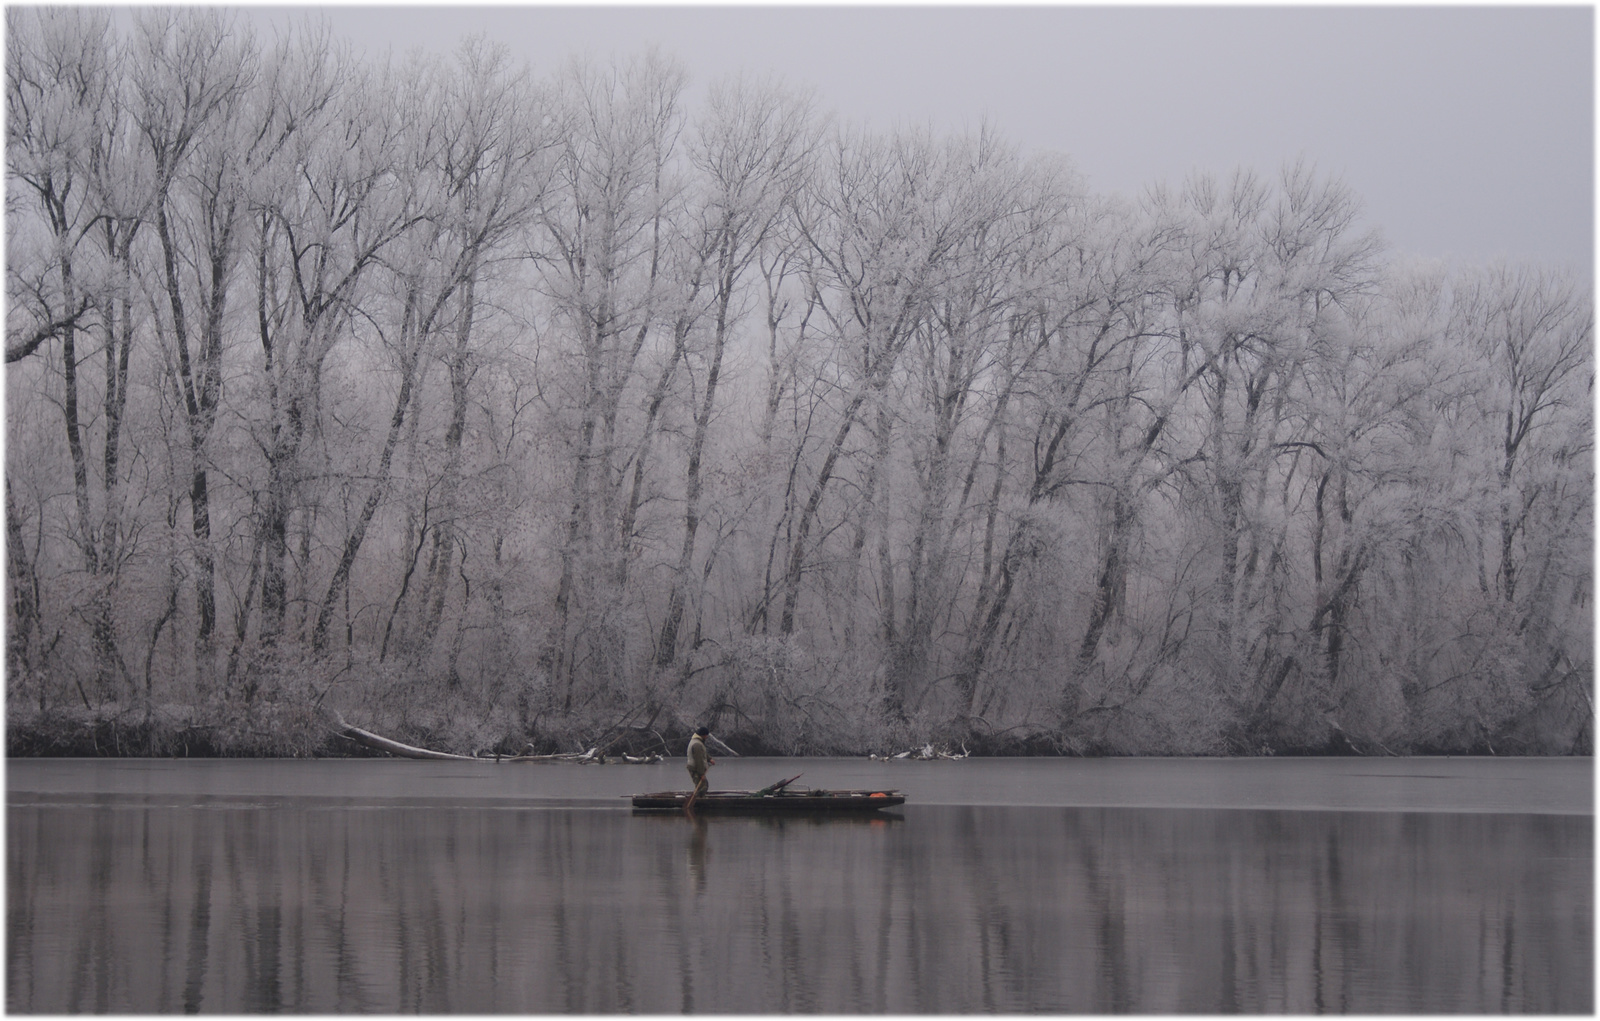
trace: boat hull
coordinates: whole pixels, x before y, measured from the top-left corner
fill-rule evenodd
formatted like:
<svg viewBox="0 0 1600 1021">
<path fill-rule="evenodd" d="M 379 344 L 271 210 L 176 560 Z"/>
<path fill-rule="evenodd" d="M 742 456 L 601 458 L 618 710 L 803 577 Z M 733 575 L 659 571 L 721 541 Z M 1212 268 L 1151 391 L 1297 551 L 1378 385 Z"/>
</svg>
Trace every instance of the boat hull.
<svg viewBox="0 0 1600 1021">
<path fill-rule="evenodd" d="M 708 791 L 695 800 L 692 810 L 698 813 L 783 813 L 810 814 L 869 813 L 903 804 L 906 798 L 897 791 L 787 791 L 766 795 L 740 791 Z M 690 793 L 685 791 L 672 791 L 632 795 L 632 805 L 636 810 L 653 811 L 683 811 Z"/>
</svg>

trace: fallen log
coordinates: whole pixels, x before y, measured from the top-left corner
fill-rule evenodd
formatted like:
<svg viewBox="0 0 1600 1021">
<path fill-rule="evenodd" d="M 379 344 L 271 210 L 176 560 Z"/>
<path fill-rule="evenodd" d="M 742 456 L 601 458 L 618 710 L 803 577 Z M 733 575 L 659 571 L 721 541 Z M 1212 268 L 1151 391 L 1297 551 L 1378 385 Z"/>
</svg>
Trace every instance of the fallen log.
<svg viewBox="0 0 1600 1021">
<path fill-rule="evenodd" d="M 963 742 L 959 755 L 945 748 L 936 748 L 930 743 L 924 745 L 921 749 L 909 750 L 894 754 L 879 755 L 875 753 L 869 753 L 868 760 L 885 762 L 903 760 L 927 761 L 932 760 L 962 760 L 970 755 Z"/>
<path fill-rule="evenodd" d="M 707 737 L 708 742 L 714 742 L 721 750 L 725 754 L 741 757 L 739 753 L 727 745 L 713 734 Z"/>
<path fill-rule="evenodd" d="M 540 754 L 526 753 L 513 756 L 500 757 L 495 761 L 518 762 L 565 762 L 582 764 L 587 763 L 602 763 L 606 761 L 604 756 L 599 754 L 595 747 L 580 753 L 560 753 Z"/>
<path fill-rule="evenodd" d="M 341 736 L 360 744 L 398 756 L 417 759 L 484 761 L 476 757 L 436 751 L 408 745 L 392 740 L 351 725 L 345 724 L 339 732 Z"/>
</svg>

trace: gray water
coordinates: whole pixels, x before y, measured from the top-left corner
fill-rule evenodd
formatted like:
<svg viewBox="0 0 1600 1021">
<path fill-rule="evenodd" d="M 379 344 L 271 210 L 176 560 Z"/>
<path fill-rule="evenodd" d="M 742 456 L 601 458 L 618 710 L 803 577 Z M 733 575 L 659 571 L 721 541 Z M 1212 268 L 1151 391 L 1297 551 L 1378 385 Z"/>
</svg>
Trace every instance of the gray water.
<svg viewBox="0 0 1600 1021">
<path fill-rule="evenodd" d="M 984 1012 L 1590 1013 L 1593 1008 L 1593 773 L 1590 759 L 980 760 L 929 763 L 724 758 L 711 774 L 715 788 L 752 787 L 803 771 L 802 785 L 898 787 L 909 803 L 868 821 L 634 815 L 622 794 L 687 786 L 681 758 L 653 767 L 385 761 L 12 760 L 7 766 L 7 1009 L 14 1012 L 903 1013 Z"/>
</svg>

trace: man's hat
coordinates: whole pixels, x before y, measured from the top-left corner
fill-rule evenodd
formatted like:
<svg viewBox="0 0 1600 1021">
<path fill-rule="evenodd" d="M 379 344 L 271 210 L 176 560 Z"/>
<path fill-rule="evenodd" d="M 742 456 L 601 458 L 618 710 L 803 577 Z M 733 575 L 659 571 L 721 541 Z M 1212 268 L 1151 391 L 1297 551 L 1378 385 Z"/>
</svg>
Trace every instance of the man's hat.
<svg viewBox="0 0 1600 1021">
<path fill-rule="evenodd" d="M 702 737 L 709 736 L 709 729 L 704 726 L 696 728 L 695 734 Z"/>
</svg>

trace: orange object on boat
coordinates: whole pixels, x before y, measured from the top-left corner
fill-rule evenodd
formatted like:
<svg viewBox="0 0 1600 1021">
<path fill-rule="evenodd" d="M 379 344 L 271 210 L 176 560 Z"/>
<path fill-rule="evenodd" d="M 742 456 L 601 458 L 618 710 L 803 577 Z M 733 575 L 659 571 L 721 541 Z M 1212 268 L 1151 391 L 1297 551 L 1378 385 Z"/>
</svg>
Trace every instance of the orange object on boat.
<svg viewBox="0 0 1600 1021">
<path fill-rule="evenodd" d="M 882 792 L 875 792 L 869 795 L 869 796 L 873 798 L 883 798 L 888 796 Z"/>
</svg>

